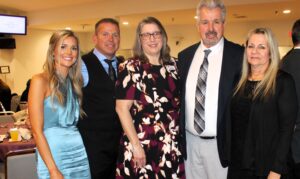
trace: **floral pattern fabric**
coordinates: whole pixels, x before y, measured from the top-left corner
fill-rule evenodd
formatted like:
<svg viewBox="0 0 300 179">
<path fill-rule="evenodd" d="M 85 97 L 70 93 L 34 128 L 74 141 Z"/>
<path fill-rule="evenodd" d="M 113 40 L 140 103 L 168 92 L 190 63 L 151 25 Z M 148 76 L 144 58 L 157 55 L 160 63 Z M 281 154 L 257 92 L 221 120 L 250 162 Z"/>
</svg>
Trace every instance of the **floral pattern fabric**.
<svg viewBox="0 0 300 179">
<path fill-rule="evenodd" d="M 131 178 L 151 178 L 149 179 L 164 178 L 172 179 L 181 178 L 185 178 L 184 173 L 183 157 L 179 149 L 179 105 L 178 77 L 176 65 L 173 59 L 170 63 L 163 65 L 152 65 L 148 63 L 142 63 L 137 59 L 130 59 L 120 65 L 118 80 L 116 84 L 116 91 L 117 99 L 129 99 L 134 101 L 130 111 L 133 119 L 134 126 L 141 144 L 145 151 L 146 157 L 146 164 L 144 168 L 135 168 L 133 158 L 132 147 L 125 133 L 121 139 L 116 172 L 116 179 Z"/>
</svg>

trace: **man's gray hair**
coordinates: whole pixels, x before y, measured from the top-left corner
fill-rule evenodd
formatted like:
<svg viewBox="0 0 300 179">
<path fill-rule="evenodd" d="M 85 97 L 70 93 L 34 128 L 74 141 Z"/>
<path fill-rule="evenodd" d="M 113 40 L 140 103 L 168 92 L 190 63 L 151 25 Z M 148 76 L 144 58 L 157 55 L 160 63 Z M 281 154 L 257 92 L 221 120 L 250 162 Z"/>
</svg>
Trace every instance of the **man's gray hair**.
<svg viewBox="0 0 300 179">
<path fill-rule="evenodd" d="M 198 18 L 197 20 L 199 23 L 200 17 L 200 9 L 204 7 L 211 9 L 218 8 L 222 9 L 221 10 L 222 20 L 223 24 L 225 22 L 226 12 L 226 8 L 223 2 L 221 1 L 223 0 L 200 0 L 199 4 L 197 5 L 196 14 Z"/>
</svg>

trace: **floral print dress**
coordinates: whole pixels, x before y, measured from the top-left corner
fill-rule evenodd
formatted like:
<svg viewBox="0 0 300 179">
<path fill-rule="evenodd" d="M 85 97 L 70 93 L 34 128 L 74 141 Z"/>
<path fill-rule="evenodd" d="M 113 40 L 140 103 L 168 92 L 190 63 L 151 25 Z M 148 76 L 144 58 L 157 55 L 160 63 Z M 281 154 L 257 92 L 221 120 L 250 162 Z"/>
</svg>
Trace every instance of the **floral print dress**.
<svg viewBox="0 0 300 179">
<path fill-rule="evenodd" d="M 178 77 L 176 65 L 174 60 L 164 65 L 152 65 L 148 63 L 142 63 L 137 59 L 130 59 L 120 65 L 118 80 L 116 84 L 116 93 L 117 99 L 124 99 L 135 100 L 130 110 L 133 120 L 134 126 L 141 144 L 145 151 L 146 157 L 146 165 L 142 168 L 134 168 L 132 147 L 125 133 L 123 135 L 120 142 L 120 146 L 116 172 L 116 178 L 119 179 L 125 178 L 138 179 L 148 178 L 152 179 L 161 178 L 173 179 L 180 178 L 185 178 L 184 171 L 183 157 L 179 149 L 179 105 Z"/>
</svg>

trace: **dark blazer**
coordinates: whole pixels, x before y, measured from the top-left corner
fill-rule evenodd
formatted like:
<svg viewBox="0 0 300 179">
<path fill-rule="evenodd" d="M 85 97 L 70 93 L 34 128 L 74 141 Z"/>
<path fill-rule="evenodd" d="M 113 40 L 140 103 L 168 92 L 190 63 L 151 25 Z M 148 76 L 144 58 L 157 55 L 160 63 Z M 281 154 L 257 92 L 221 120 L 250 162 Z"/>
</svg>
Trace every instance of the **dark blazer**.
<svg viewBox="0 0 300 179">
<path fill-rule="evenodd" d="M 249 169 L 253 168 L 256 175 L 259 176 L 267 176 L 270 171 L 282 174 L 286 174 L 288 172 L 287 163 L 288 156 L 293 129 L 297 114 L 297 107 L 298 109 L 295 86 L 293 79 L 289 74 L 280 71 L 277 76 L 276 83 L 275 94 L 264 100 L 257 98 L 253 100 L 250 110 L 248 125 L 245 130 L 246 132 L 244 143 L 243 153 L 240 155 L 242 163 L 241 168 Z M 228 109 L 226 115 L 227 126 L 226 131 L 227 136 L 225 141 L 227 142 L 228 151 L 230 151 L 231 143 L 231 131 L 230 105 L 228 105 Z M 230 152 L 229 155 L 229 168 L 230 166 Z"/>
<path fill-rule="evenodd" d="M 293 79 L 294 79 L 296 88 L 298 103 L 298 113 L 295 128 L 291 146 L 293 158 L 296 163 L 300 163 L 300 69 L 299 71 L 300 63 L 300 49 L 293 49 L 284 57 L 282 61 L 281 68 L 284 71 L 292 75 Z"/>
<path fill-rule="evenodd" d="M 89 78 L 88 84 L 82 89 L 83 93 L 83 98 L 82 107 L 86 114 L 78 123 L 78 128 L 81 134 L 88 156 L 92 178 L 105 178 L 110 179 L 115 178 L 116 158 L 117 160 L 118 149 L 121 133 L 121 127 L 119 119 L 115 109 L 115 85 L 108 75 L 104 68 L 92 51 L 81 57 L 87 67 Z"/>
<path fill-rule="evenodd" d="M 2 81 L 0 81 L 0 101 L 3 105 L 3 107 L 4 107 L 6 111 L 10 111 L 11 109 L 11 90 L 8 85 L 7 85 Z M 2 109 L 0 106 L 0 111 L 2 111 Z"/>
<path fill-rule="evenodd" d="M 223 138 L 225 130 L 225 125 L 223 120 L 223 116 L 227 102 L 230 97 L 231 92 L 237 82 L 238 82 L 242 65 L 243 49 L 244 48 L 237 44 L 235 44 L 225 39 L 224 40 L 224 46 L 222 63 L 220 79 L 219 84 L 218 105 L 217 126 L 217 136 L 218 150 L 221 162 L 223 166 L 227 166 L 227 161 L 223 158 L 227 155 L 224 155 L 224 142 Z M 185 99 L 186 87 L 185 89 L 187 75 L 192 61 L 195 53 L 200 44 L 200 42 L 189 47 L 182 51 L 178 55 L 178 67 L 181 85 L 181 108 L 180 121 L 182 149 L 183 154 L 186 159 L 186 147 L 185 124 Z"/>
</svg>

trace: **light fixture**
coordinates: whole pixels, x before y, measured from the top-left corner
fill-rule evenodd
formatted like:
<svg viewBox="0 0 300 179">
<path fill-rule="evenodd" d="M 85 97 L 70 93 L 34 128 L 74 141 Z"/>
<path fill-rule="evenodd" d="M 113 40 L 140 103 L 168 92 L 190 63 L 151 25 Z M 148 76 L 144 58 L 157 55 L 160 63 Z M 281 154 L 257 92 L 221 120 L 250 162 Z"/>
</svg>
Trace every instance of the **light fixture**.
<svg viewBox="0 0 300 179">
<path fill-rule="evenodd" d="M 130 24 L 128 23 L 130 22 L 125 21 L 121 24 L 126 25 Z"/>
<path fill-rule="evenodd" d="M 198 19 L 198 18 L 197 14 L 195 17 L 194 15 L 194 19 Z"/>
<path fill-rule="evenodd" d="M 66 30 L 71 30 L 71 27 L 65 27 Z"/>
<path fill-rule="evenodd" d="M 291 10 L 287 9 L 282 11 L 284 13 L 282 14 L 287 14 L 291 13 Z"/>
</svg>

